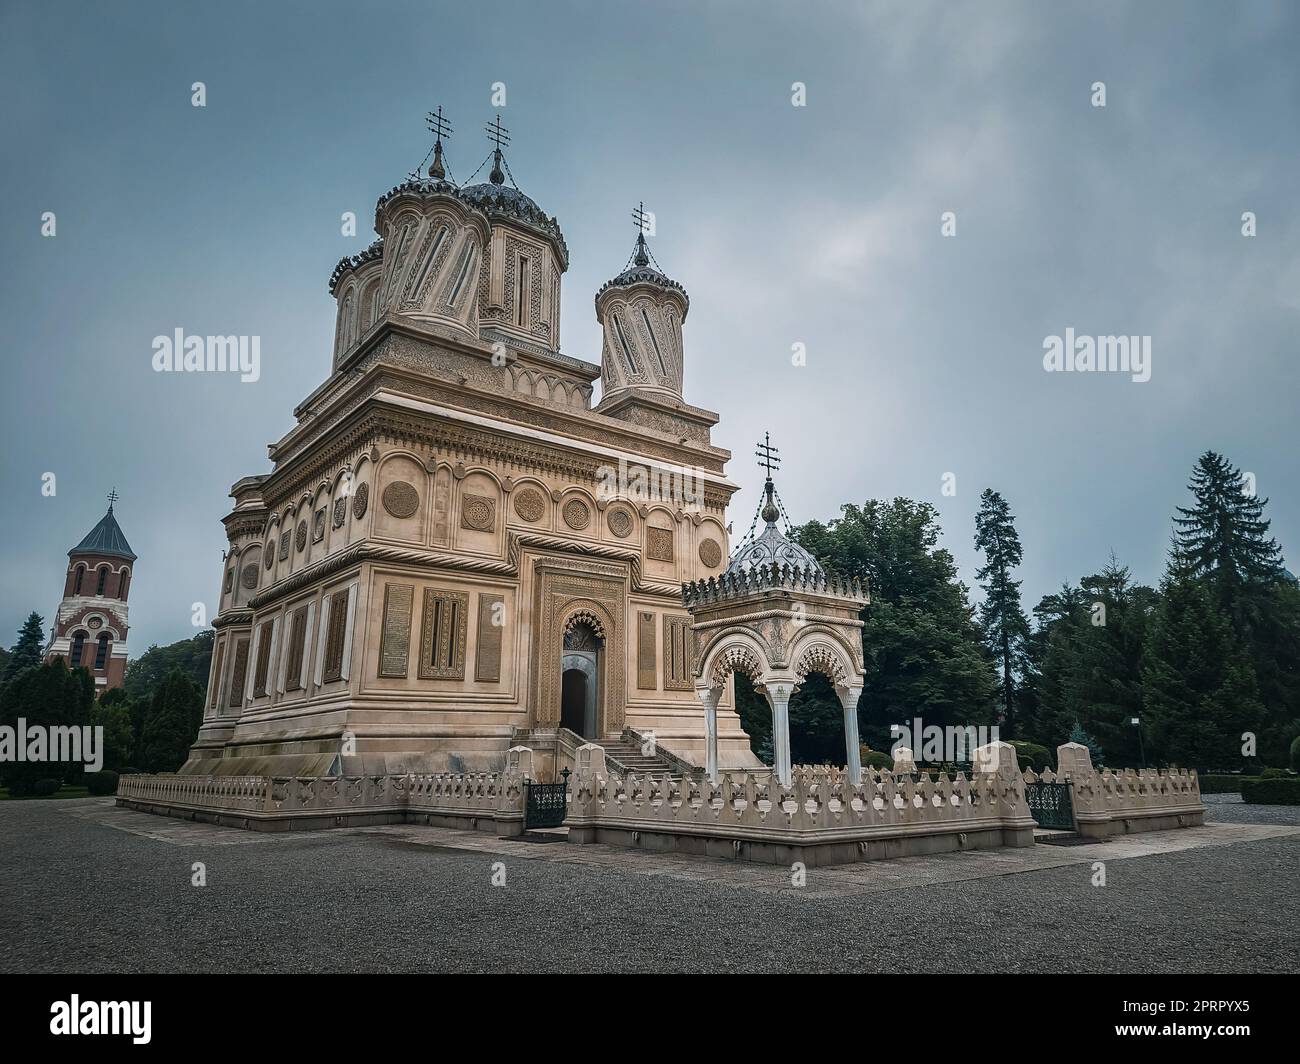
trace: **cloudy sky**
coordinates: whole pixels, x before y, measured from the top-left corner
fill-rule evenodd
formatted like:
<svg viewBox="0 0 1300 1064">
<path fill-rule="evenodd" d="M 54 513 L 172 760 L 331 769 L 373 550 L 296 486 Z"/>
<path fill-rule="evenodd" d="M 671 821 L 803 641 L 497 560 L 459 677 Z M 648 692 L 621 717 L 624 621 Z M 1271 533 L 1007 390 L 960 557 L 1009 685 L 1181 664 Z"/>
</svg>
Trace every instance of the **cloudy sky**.
<svg viewBox="0 0 1300 1064">
<path fill-rule="evenodd" d="M 140 559 L 132 593 L 132 651 L 190 636 L 191 603 L 216 599 L 230 484 L 268 469 L 265 446 L 292 426 L 291 408 L 328 375 L 334 314 L 326 283 L 338 258 L 366 246 L 374 202 L 425 156 L 424 113 L 442 103 L 457 130 L 447 147 L 453 176 L 464 178 L 484 157 L 493 83 L 504 82 L 513 176 L 564 228 L 572 257 L 563 292 L 563 350 L 599 360 L 593 293 L 627 261 L 638 199 L 657 215 L 656 258 L 688 291 L 686 398 L 721 414 L 714 441 L 733 450 L 736 534 L 747 529 L 762 479 L 751 459 L 755 438 L 770 429 L 786 460 L 779 483 L 793 519 L 833 518 L 842 502 L 900 495 L 935 502 L 965 581 L 974 583 L 973 518 L 982 488 L 1005 494 L 1022 532 L 1025 604 L 1119 556 L 1144 581 L 1158 580 L 1176 506 L 1196 455 L 1212 447 L 1254 474 L 1292 569 L 1300 552 L 1300 472 L 1295 361 L 1300 330 L 1300 63 L 1300 10 L 1292 3 L 617 3 L 77 3 L 8 0 L 0 10 L 0 113 L 4 344 L 0 642 L 34 609 L 52 620 L 69 549 L 103 513 L 105 492 L 117 486 L 119 520 Z M 261 381 L 153 373 L 151 338 L 176 330 L 262 337 Z M 1043 371 L 1043 339 L 1066 332 L 1151 336 L 1152 378 Z M 342 212 L 357 212 L 359 236 L 340 236 Z M 190 106 L 195 81 L 206 83 L 207 107 Z M 941 235 L 942 212 L 956 212 L 956 236 Z M 1258 236 L 1242 236 L 1244 211 L 1256 213 Z M 56 213 L 57 236 L 40 235 L 45 211 Z M 44 472 L 57 474 L 57 495 L 41 495 Z M 1093 107 L 1093 83 L 1105 82 L 1106 107 Z M 793 83 L 806 85 L 806 107 L 792 106 Z"/>
</svg>

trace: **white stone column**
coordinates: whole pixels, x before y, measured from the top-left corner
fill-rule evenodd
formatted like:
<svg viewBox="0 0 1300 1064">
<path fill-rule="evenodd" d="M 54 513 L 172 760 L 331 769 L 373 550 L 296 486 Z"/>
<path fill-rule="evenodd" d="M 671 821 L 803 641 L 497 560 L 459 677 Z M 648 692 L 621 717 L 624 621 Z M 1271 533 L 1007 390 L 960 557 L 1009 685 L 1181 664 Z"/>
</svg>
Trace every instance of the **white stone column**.
<svg viewBox="0 0 1300 1064">
<path fill-rule="evenodd" d="M 792 690 L 791 686 L 784 684 L 765 686 L 765 693 L 773 714 L 773 743 L 774 769 L 781 784 L 788 785 L 792 782 L 792 769 L 790 745 L 788 705 Z"/>
<path fill-rule="evenodd" d="M 710 782 L 716 783 L 718 776 L 718 743 L 717 706 L 724 688 L 718 688 L 699 688 L 696 692 L 704 707 L 706 730 L 706 776 Z"/>
<path fill-rule="evenodd" d="M 861 687 L 837 687 L 843 706 L 847 764 L 847 768 L 850 782 L 855 786 L 861 783 L 861 759 L 857 712 L 857 706 L 861 693 Z"/>
</svg>

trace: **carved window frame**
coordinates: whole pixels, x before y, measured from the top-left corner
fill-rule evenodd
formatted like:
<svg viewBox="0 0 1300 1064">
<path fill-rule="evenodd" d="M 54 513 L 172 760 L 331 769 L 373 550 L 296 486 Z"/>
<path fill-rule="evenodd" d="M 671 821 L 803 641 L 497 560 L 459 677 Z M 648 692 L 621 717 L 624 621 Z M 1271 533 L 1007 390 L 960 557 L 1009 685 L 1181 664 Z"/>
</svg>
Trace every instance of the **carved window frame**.
<svg viewBox="0 0 1300 1064">
<path fill-rule="evenodd" d="M 426 587 L 423 597 L 421 647 L 418 675 L 420 679 L 464 679 L 467 635 L 468 593 Z"/>
</svg>

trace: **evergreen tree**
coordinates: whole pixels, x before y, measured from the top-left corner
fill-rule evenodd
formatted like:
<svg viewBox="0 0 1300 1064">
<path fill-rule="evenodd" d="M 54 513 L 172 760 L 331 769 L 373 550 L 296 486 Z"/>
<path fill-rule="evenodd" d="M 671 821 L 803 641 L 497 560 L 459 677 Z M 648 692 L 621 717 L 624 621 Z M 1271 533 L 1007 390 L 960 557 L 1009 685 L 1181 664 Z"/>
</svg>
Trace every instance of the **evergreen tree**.
<svg viewBox="0 0 1300 1064">
<path fill-rule="evenodd" d="M 1218 454 L 1208 450 L 1200 457 L 1188 486 L 1196 498 L 1192 508 L 1177 507 L 1175 546 L 1177 567 L 1191 577 L 1208 579 L 1215 590 L 1219 607 L 1235 612 L 1239 606 L 1239 593 L 1243 588 L 1271 586 L 1282 579 L 1281 551 L 1275 539 L 1266 538 L 1271 523 L 1262 516 L 1267 500 L 1246 493 L 1246 484 L 1239 469 Z"/>
<path fill-rule="evenodd" d="M 1103 749 L 1100 745 L 1082 726 L 1079 721 L 1075 721 L 1068 737 L 1068 742 L 1080 744 L 1088 748 L 1092 765 L 1097 768 L 1103 767 Z"/>
<path fill-rule="evenodd" d="M 201 724 L 203 697 L 199 687 L 177 667 L 167 675 L 155 693 L 143 727 L 140 749 L 141 768 L 149 772 L 174 772 L 184 763 Z"/>
<path fill-rule="evenodd" d="M 24 669 L 40 665 L 45 641 L 43 618 L 33 610 L 29 615 L 19 630 L 17 642 L 11 651 L 0 679 L 0 684 L 7 683 Z"/>
<path fill-rule="evenodd" d="M 987 725 L 995 719 L 996 674 L 950 552 L 938 546 L 937 510 L 927 503 L 898 498 L 892 501 L 870 500 L 863 505 L 844 505 L 841 518 L 827 525 L 813 520 L 796 531 L 796 539 L 828 569 L 869 581 L 872 602 L 863 610 L 863 640 L 867 674 L 859 711 L 861 735 L 875 749 L 888 749 L 894 741 L 888 726 L 921 717 L 926 724 Z"/>
<path fill-rule="evenodd" d="M 69 671 L 60 657 L 51 662 L 22 670 L 0 692 L 0 723 L 18 730 L 18 721 L 23 718 L 29 730 L 34 727 L 82 726 L 89 723 L 90 708 L 93 703 L 93 680 L 87 689 L 89 675 L 85 669 Z M 55 779 L 76 782 L 84 770 L 84 764 L 48 761 L 0 761 L 2 780 L 14 793 L 25 793 L 36 780 Z M 52 757 L 53 751 L 46 745 L 46 757 Z"/>
<path fill-rule="evenodd" d="M 1002 704 L 1003 726 L 1008 738 L 1016 736 L 1017 680 L 1024 671 L 1025 642 L 1029 633 L 1028 621 L 1020 602 L 1020 581 L 1012 580 L 1012 571 L 1022 562 L 1022 550 L 1009 507 L 1001 495 L 991 489 L 985 489 L 981 496 L 981 504 L 975 520 L 975 547 L 985 554 L 985 564 L 975 573 L 986 595 L 980 609 L 980 621 L 987 641 L 1002 668 L 999 695 Z"/>
<path fill-rule="evenodd" d="M 1241 765 L 1242 732 L 1253 729 L 1261 714 L 1253 669 L 1225 612 L 1219 608 L 1207 586 L 1173 566 L 1162 586 L 1162 600 L 1149 631 L 1143 669 L 1145 713 L 1144 723 L 1157 759 L 1187 767 L 1213 770 Z"/>
<path fill-rule="evenodd" d="M 126 691 L 133 699 L 149 702 L 172 670 L 178 668 L 188 676 L 202 691 L 206 690 L 215 635 L 214 630 L 208 629 L 188 639 L 164 646 L 152 645 L 142 654 L 128 665 L 123 684 Z"/>
<path fill-rule="evenodd" d="M 116 771 L 129 764 L 134 748 L 134 734 L 129 709 L 129 702 L 124 699 L 108 699 L 109 692 L 92 707 L 89 723 L 91 727 L 103 727 L 103 769 Z"/>
</svg>

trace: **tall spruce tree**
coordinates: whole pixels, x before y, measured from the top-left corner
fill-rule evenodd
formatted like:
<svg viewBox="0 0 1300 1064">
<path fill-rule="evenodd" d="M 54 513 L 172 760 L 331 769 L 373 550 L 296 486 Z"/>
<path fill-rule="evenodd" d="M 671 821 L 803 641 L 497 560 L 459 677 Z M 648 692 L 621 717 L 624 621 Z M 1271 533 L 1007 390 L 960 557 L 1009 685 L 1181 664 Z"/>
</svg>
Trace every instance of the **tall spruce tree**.
<svg viewBox="0 0 1300 1064">
<path fill-rule="evenodd" d="M 178 668 L 174 668 L 165 678 L 155 693 L 143 727 L 140 743 L 141 767 L 150 772 L 174 772 L 184 763 L 201 724 L 203 697 L 199 687 Z"/>
<path fill-rule="evenodd" d="M 43 618 L 33 610 L 29 615 L 19 630 L 17 643 L 13 647 L 0 680 L 0 684 L 7 683 L 23 670 L 40 664 L 44 645 L 44 626 Z"/>
<path fill-rule="evenodd" d="M 1268 500 L 1248 493 L 1241 470 L 1211 450 L 1200 456 L 1188 486 L 1196 498 L 1192 508 L 1177 507 L 1175 549 L 1178 570 L 1195 579 L 1206 579 L 1214 591 L 1220 607 L 1234 613 L 1241 607 L 1240 592 L 1244 589 L 1272 586 L 1282 579 L 1281 551 L 1276 541 L 1267 535 L 1271 523 L 1262 516 Z"/>
<path fill-rule="evenodd" d="M 1001 495 L 991 489 L 984 489 L 975 521 L 975 547 L 985 554 L 985 564 L 975 573 L 986 595 L 978 613 L 988 643 L 999 663 L 1001 674 L 999 696 L 1002 707 L 1003 724 L 1007 737 L 1016 737 L 1017 682 L 1024 669 L 1025 642 L 1029 634 L 1029 624 L 1020 602 L 1020 581 L 1012 579 L 1013 570 L 1022 562 L 1022 549 L 1009 506 Z"/>
</svg>

